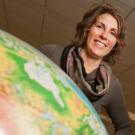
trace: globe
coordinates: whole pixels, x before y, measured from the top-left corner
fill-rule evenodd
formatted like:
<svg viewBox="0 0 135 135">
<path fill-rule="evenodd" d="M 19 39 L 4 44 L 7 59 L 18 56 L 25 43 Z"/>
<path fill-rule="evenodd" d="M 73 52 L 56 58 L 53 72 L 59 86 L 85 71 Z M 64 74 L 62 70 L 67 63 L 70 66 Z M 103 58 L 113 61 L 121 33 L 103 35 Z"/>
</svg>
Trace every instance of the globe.
<svg viewBox="0 0 135 135">
<path fill-rule="evenodd" d="M 81 91 L 64 72 L 57 67 L 51 60 L 34 48 L 27 43 L 21 40 L 10 34 L 0 30 L 0 94 L 0 135 L 106 135 L 108 134 L 100 118 L 94 109 L 89 101 Z"/>
</svg>

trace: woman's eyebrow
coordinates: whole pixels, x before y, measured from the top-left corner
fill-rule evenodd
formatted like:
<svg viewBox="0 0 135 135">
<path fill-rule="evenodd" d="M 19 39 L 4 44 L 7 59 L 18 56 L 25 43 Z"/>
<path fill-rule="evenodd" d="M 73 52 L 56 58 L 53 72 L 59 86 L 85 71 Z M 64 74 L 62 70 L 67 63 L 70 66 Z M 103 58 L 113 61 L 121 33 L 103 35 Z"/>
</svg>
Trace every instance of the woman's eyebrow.
<svg viewBox="0 0 135 135">
<path fill-rule="evenodd" d="M 96 23 L 105 24 L 103 22 L 97 21 Z"/>
</svg>

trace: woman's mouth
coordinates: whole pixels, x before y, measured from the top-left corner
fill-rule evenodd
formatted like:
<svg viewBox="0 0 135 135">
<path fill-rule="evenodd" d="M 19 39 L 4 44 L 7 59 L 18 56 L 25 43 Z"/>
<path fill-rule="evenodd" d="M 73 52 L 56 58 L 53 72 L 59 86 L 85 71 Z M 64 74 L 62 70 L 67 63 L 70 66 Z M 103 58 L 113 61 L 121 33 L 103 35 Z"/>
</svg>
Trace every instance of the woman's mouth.
<svg viewBox="0 0 135 135">
<path fill-rule="evenodd" d="M 95 40 L 97 46 L 101 48 L 104 47 L 108 46 L 104 43 L 98 40 Z"/>
</svg>

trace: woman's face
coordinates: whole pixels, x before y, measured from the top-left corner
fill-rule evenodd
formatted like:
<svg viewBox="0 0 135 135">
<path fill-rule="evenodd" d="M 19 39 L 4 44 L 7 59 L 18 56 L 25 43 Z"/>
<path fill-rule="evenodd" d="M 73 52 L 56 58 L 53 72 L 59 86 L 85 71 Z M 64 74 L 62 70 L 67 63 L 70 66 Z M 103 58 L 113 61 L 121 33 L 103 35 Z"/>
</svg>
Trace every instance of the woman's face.
<svg viewBox="0 0 135 135">
<path fill-rule="evenodd" d="M 111 15 L 106 13 L 101 15 L 97 18 L 97 19 L 95 24 L 93 24 L 89 31 L 88 35 L 86 48 L 85 48 L 87 53 L 89 56 L 97 59 L 101 59 L 109 53 L 115 45 L 117 41 L 118 27 L 118 25 L 117 20 Z"/>
</svg>

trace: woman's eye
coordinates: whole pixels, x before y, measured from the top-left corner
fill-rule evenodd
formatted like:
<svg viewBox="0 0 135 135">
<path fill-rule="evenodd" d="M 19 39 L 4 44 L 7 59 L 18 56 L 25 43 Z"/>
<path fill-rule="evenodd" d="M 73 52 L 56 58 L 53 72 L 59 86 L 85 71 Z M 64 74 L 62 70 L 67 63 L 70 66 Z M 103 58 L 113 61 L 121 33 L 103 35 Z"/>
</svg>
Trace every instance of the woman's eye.
<svg viewBox="0 0 135 135">
<path fill-rule="evenodd" d="M 116 37 L 117 37 L 117 34 L 116 33 L 112 31 L 111 34 Z"/>
<path fill-rule="evenodd" d="M 96 25 L 97 28 L 102 29 L 103 29 L 103 26 L 99 25 Z"/>
</svg>

